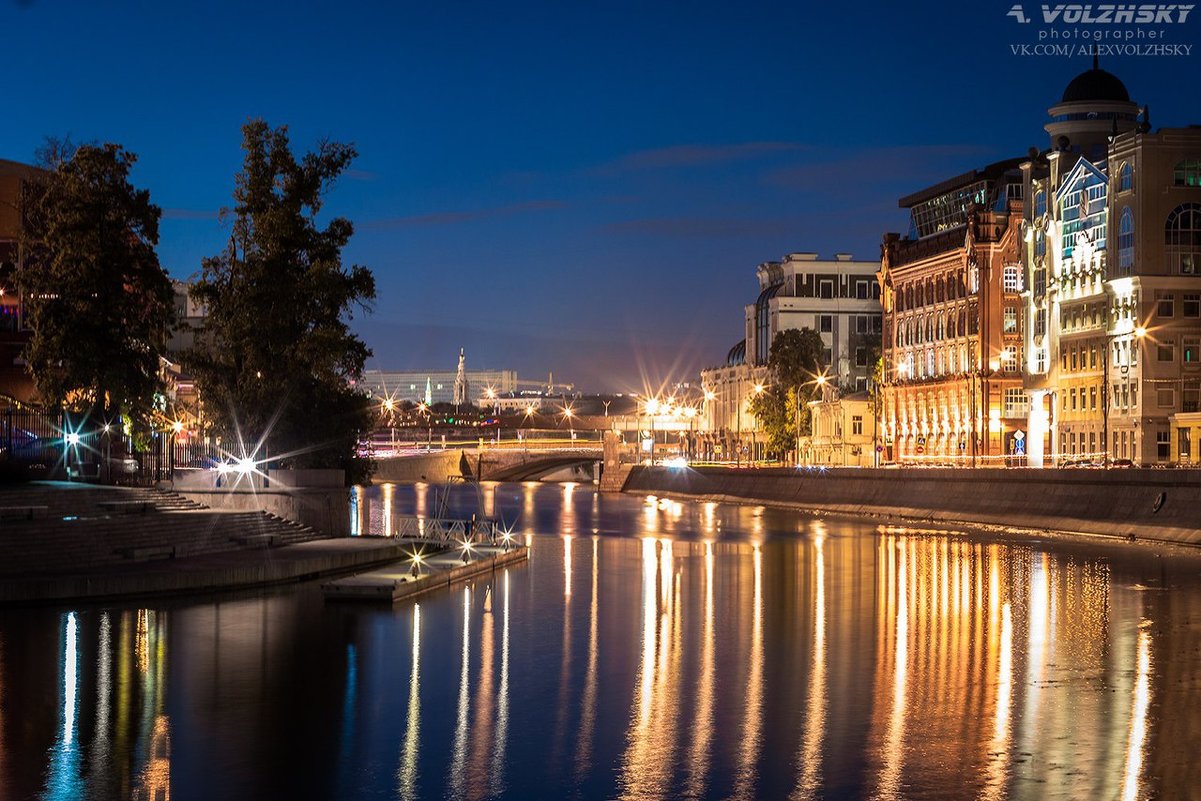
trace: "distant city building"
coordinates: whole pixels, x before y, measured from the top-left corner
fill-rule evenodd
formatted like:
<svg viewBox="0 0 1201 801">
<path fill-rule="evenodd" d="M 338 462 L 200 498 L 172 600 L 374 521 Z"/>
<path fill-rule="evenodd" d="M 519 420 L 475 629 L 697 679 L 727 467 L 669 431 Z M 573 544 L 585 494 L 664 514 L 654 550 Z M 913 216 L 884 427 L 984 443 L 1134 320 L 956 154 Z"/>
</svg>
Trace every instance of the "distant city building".
<svg viewBox="0 0 1201 801">
<path fill-rule="evenodd" d="M 725 432 L 742 441 L 757 430 L 757 423 L 746 407 L 751 395 L 768 380 L 767 363 L 773 338 L 782 330 L 809 328 L 820 333 L 825 349 L 823 358 L 832 381 L 849 392 L 866 391 L 880 340 L 881 316 L 876 262 L 855 261 L 851 254 L 839 253 L 831 260 L 821 260 L 816 253 L 791 253 L 781 261 L 760 264 L 756 271 L 760 292 L 755 302 L 744 307 L 744 338 L 729 351 L 725 365 L 702 371 L 702 385 L 705 393 L 704 426 L 710 432 Z"/>
<path fill-rule="evenodd" d="M 357 386 L 381 397 L 390 397 L 399 402 L 407 400 L 416 403 L 455 403 L 455 380 L 460 376 L 457 369 L 440 371 L 392 371 L 366 370 Z M 482 392 L 491 386 L 498 395 L 507 395 L 518 391 L 518 380 L 516 370 L 464 370 L 463 376 L 468 386 Z M 478 402 L 480 398 L 473 398 L 472 402 Z"/>
<path fill-rule="evenodd" d="M 883 290 L 883 384 L 882 429 L 886 460 L 949 460 L 964 464 L 1005 463 L 995 458 L 1020 452 L 1027 409 L 1022 383 L 1021 297 L 1023 277 L 1020 255 L 1022 192 L 1021 159 L 1011 159 L 960 175 L 900 199 L 899 205 L 911 211 L 908 235 L 885 234 L 879 280 Z"/>
<path fill-rule="evenodd" d="M 877 443 L 877 418 L 872 409 L 872 400 L 868 392 L 843 395 L 836 390 L 830 389 L 808 404 L 811 416 L 810 436 L 801 438 L 799 464 L 818 466 L 848 466 L 871 467 L 876 465 L 875 450 Z"/>
<path fill-rule="evenodd" d="M 1129 459 L 1137 463 L 1199 462 L 1195 423 L 1201 399 L 1201 127 L 1165 128 L 1151 132 L 1147 111 L 1132 102 L 1122 81 L 1095 65 L 1074 79 L 1049 112 L 1050 149 L 1029 158 L 1022 167 L 1032 205 L 1026 210 L 1023 262 L 1030 289 L 1026 296 L 1027 388 L 1031 399 L 1028 425 L 1029 461 L 1038 466 L 1072 460 Z"/>
</svg>

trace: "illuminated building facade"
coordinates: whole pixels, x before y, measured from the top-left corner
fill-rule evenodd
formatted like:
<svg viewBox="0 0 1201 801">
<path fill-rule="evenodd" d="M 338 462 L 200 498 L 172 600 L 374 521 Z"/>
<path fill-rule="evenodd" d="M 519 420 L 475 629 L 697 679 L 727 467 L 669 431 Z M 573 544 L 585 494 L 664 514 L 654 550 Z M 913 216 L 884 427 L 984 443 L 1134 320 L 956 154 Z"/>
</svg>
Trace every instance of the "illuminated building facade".
<svg viewBox="0 0 1201 801">
<path fill-rule="evenodd" d="M 1030 157 L 1022 166 L 1027 194 L 1034 200 L 1025 211 L 1023 259 L 1029 291 L 1026 296 L 1027 387 L 1030 399 L 1030 464 L 1040 466 L 1081 460 L 1126 459 L 1142 464 L 1197 460 L 1195 446 L 1171 439 L 1190 436 L 1186 426 L 1171 427 L 1172 415 L 1200 412 L 1201 388 L 1201 128 L 1150 129 L 1147 112 L 1131 101 L 1122 81 L 1095 65 L 1074 79 L 1049 114 L 1050 150 Z"/>
<path fill-rule="evenodd" d="M 876 262 L 856 261 L 850 253 L 836 253 L 832 259 L 820 259 L 816 253 L 804 252 L 788 254 L 783 260 L 763 263 L 755 269 L 760 291 L 755 303 L 744 306 L 744 339 L 730 350 L 725 365 L 702 371 L 702 384 L 707 396 L 704 416 L 706 431 L 727 433 L 737 439 L 747 439 L 747 432 L 755 434 L 757 422 L 746 408 L 752 394 L 769 380 L 766 366 L 773 338 L 780 331 L 808 328 L 820 333 L 824 347 L 822 359 L 832 380 L 840 387 L 852 392 L 866 391 L 879 345 L 881 326 L 879 285 L 875 281 Z"/>
<path fill-rule="evenodd" d="M 885 459 L 911 461 L 931 460 L 961 464 L 1008 464 L 1020 462 L 1027 409 L 1022 384 L 1021 292 L 1023 279 L 1019 245 L 1023 203 L 1020 160 L 1015 158 L 964 174 L 901 199 L 899 205 L 910 210 L 910 233 L 885 235 L 879 275 L 883 308 L 882 435 Z"/>
<path fill-rule="evenodd" d="M 357 386 L 381 398 L 393 398 L 396 402 L 407 401 L 420 403 L 426 400 L 427 388 L 431 403 L 453 403 L 455 399 L 455 385 L 460 376 L 458 370 L 434 371 L 395 371 L 365 370 Z M 513 370 L 464 370 L 463 376 L 468 386 L 481 391 L 485 388 L 493 388 L 496 395 L 507 395 L 519 391 L 517 373 Z"/>
</svg>

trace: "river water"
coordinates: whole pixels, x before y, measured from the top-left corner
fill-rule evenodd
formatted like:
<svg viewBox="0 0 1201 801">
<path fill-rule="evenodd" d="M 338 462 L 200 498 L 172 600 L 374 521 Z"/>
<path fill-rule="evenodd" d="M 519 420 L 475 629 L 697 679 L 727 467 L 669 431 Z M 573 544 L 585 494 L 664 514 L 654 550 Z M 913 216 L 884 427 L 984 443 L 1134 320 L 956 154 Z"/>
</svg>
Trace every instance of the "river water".
<svg viewBox="0 0 1201 801">
<path fill-rule="evenodd" d="M 1198 554 L 1084 540 L 1042 539 L 884 526 L 756 507 L 598 494 L 586 486 L 529 484 L 474 487 L 385 486 L 355 493 L 353 526 L 361 532 L 388 532 L 401 514 L 498 514 L 531 546 L 531 560 L 490 577 L 391 607 L 326 604 L 316 584 L 218 598 L 0 611 L 0 799 L 677 799 L 1005 799 L 1175 799 L 1201 796 L 1201 766 L 1194 753 L 1201 731 L 1201 559 Z"/>
</svg>

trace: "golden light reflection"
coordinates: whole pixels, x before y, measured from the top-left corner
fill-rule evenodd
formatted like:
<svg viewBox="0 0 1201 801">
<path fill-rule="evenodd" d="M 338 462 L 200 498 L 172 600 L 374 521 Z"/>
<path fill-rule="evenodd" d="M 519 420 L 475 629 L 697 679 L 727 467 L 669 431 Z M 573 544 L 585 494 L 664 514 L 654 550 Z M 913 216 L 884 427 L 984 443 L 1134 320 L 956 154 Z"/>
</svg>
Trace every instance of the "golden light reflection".
<svg viewBox="0 0 1201 801">
<path fill-rule="evenodd" d="M 988 749 L 989 760 L 986 770 L 986 784 L 980 797 L 988 801 L 994 801 L 1003 798 L 1010 760 L 1010 721 L 1013 685 L 1013 629 L 1011 605 L 1005 602 L 1001 611 L 1001 626 L 999 640 L 999 653 L 997 665 L 997 688 L 994 706 L 994 723 L 993 736 Z M 994 576 L 996 567 L 994 562 L 993 569 Z"/>
<path fill-rule="evenodd" d="M 483 492 L 483 515 L 490 518 L 496 515 L 495 509 L 496 495 L 496 482 L 485 482 L 481 484 Z"/>
<path fill-rule="evenodd" d="M 1132 705 L 1122 793 L 1122 801 L 1134 801 L 1140 797 L 1139 791 L 1142 768 L 1147 742 L 1147 716 L 1150 703 L 1150 679 L 1152 666 L 1151 651 L 1151 622 L 1145 619 L 1140 626 L 1138 635 L 1136 679 L 1132 694 Z"/>
<path fill-rule="evenodd" d="M 351 505 L 351 536 L 359 536 L 368 533 L 368 523 L 365 513 L 365 490 L 363 486 L 359 485 L 355 485 L 352 489 L 351 497 L 350 501 Z"/>
<path fill-rule="evenodd" d="M 420 650 L 421 628 L 421 609 L 419 604 L 415 604 L 413 610 L 413 621 L 411 667 L 409 687 L 409 697 L 401 761 L 398 773 L 398 797 L 403 801 L 411 801 L 417 798 L 418 760 L 420 739 Z"/>
<path fill-rule="evenodd" d="M 754 543 L 752 557 L 754 582 L 753 589 L 751 646 L 747 676 L 746 706 L 742 738 L 732 798 L 737 799 L 753 798 L 757 775 L 756 766 L 759 754 L 762 722 L 763 661 L 762 590 L 762 553 L 760 543 Z M 757 522 L 762 519 L 756 515 Z"/>
<path fill-rule="evenodd" d="M 593 536 L 592 543 L 591 598 L 590 604 L 588 657 L 575 764 L 575 778 L 578 784 L 590 766 L 592 745 L 596 720 L 598 643 L 598 537 Z"/>
<path fill-rule="evenodd" d="M 569 704 L 568 695 L 571 685 L 570 670 L 572 645 L 571 580 L 572 536 L 564 536 L 562 540 L 563 544 L 564 600 L 561 642 L 561 658 L 558 701 L 557 706 L 558 713 L 554 740 L 556 751 L 565 742 Z M 555 759 L 559 757 L 556 752 Z"/>
<path fill-rule="evenodd" d="M 392 483 L 384 483 L 381 488 L 381 495 L 383 531 L 383 535 L 389 537 L 393 536 L 393 520 L 395 485 Z"/>
<path fill-rule="evenodd" d="M 414 492 L 415 512 L 418 517 L 425 518 L 430 516 L 428 499 L 429 485 L 424 482 L 416 482 L 414 485 Z"/>
<path fill-rule="evenodd" d="M 565 482 L 562 486 L 562 501 L 560 511 L 560 533 L 567 535 L 574 535 L 575 529 L 574 493 L 578 484 L 574 482 Z"/>
<path fill-rule="evenodd" d="M 704 609 L 700 677 L 697 692 L 698 705 L 693 731 L 693 740 L 688 762 L 688 776 L 686 798 L 704 797 L 710 762 L 710 750 L 714 732 L 713 716 L 715 671 L 714 600 L 713 588 L 714 568 L 713 541 L 704 541 L 705 582 Z"/>
<path fill-rule="evenodd" d="M 814 554 L 814 628 L 809 690 L 801 752 L 799 756 L 800 780 L 791 798 L 798 800 L 817 798 L 820 794 L 822 770 L 822 750 L 827 707 L 825 626 L 826 622 L 824 544 L 824 524 L 818 521 L 813 524 L 816 532 L 813 542 Z"/>
<path fill-rule="evenodd" d="M 532 536 L 535 532 L 536 520 L 535 494 L 538 486 L 538 482 L 524 482 L 522 486 L 523 509 L 521 517 L 523 526 L 522 533 L 526 535 L 526 543 L 527 547 L 531 544 Z"/>
<path fill-rule="evenodd" d="M 489 779 L 489 750 L 494 747 L 493 738 L 495 692 L 493 687 L 494 675 L 493 663 L 494 657 L 494 616 L 486 613 L 481 623 L 481 655 L 471 740 L 471 753 L 467 779 L 467 799 L 478 799 L 488 796 L 490 792 Z"/>
<path fill-rule="evenodd" d="M 909 541 L 902 537 L 888 540 L 890 585 L 896 590 L 887 594 L 888 602 L 895 605 L 895 615 L 884 619 L 896 620 L 893 647 L 893 682 L 892 705 L 883 746 L 883 766 L 878 781 L 878 790 L 874 797 L 885 799 L 900 798 L 900 781 L 903 767 L 908 673 L 909 629 L 909 586 L 915 582 L 911 573 L 916 567 L 909 553 Z"/>
<path fill-rule="evenodd" d="M 509 715 L 509 614 L 510 580 L 509 571 L 506 567 L 503 573 L 502 581 L 503 593 L 502 629 L 501 640 L 501 674 L 498 692 L 496 737 L 494 745 L 490 775 L 490 789 L 493 796 L 499 796 L 504 788 L 504 773 Z"/>
<path fill-rule="evenodd" d="M 111 678 L 112 666 L 111 625 L 110 614 L 106 611 L 101 613 L 97 662 L 97 709 L 93 740 L 93 755 L 100 756 L 107 754 L 109 735 L 110 701 L 112 689 Z"/>
<path fill-rule="evenodd" d="M 632 713 L 627 736 L 627 748 L 622 758 L 618 782 L 622 799 L 667 799 L 673 774 L 679 692 L 678 678 L 680 666 L 680 610 L 675 598 L 679 586 L 677 577 L 672 574 L 671 543 L 666 540 L 658 543 L 652 538 L 643 538 L 642 543 L 642 567 L 643 640 L 640 672 L 635 693 L 637 704 Z M 666 549 L 666 558 L 657 553 L 656 546 Z"/>
<path fill-rule="evenodd" d="M 572 545 L 574 537 L 570 535 L 566 535 L 562 537 L 563 545 L 564 596 L 570 599 L 572 592 Z"/>
<path fill-rule="evenodd" d="M 463 636 L 461 656 L 460 684 L 457 711 L 457 720 L 452 750 L 452 760 L 447 783 L 452 790 L 452 797 L 461 798 L 464 794 L 464 770 L 467 754 L 466 755 L 469 703 L 469 674 L 471 589 L 469 585 L 463 589 Z"/>
<path fill-rule="evenodd" d="M 717 535 L 717 527 L 716 512 L 718 504 L 715 502 L 706 502 L 702 504 L 701 513 L 701 531 L 703 534 L 711 537 Z"/>
</svg>

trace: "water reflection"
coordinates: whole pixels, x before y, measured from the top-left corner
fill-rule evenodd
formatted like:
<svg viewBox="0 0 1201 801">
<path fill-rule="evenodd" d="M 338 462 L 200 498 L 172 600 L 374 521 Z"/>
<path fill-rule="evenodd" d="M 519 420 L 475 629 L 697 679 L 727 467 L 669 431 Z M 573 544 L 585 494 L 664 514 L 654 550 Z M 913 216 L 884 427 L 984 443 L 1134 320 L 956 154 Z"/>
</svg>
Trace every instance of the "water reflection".
<svg viewBox="0 0 1201 801">
<path fill-rule="evenodd" d="M 259 798 L 796 798 L 1178 798 L 1201 786 L 1201 767 L 1190 752 L 1201 723 L 1196 621 L 1201 604 L 1201 557 L 1095 543 L 1011 541 L 967 534 L 816 520 L 769 508 L 597 495 L 588 487 L 501 485 L 484 490 L 483 501 L 535 543 L 530 562 L 393 607 L 327 605 L 314 585 L 231 598 L 166 601 L 157 607 L 0 610 L 0 799 Z M 362 504 L 396 519 L 434 505 L 434 487 L 366 490 Z M 452 516 L 480 508 L 474 486 L 443 494 Z"/>
</svg>

